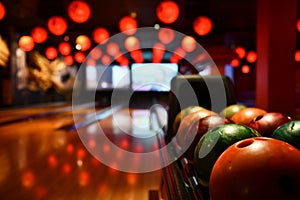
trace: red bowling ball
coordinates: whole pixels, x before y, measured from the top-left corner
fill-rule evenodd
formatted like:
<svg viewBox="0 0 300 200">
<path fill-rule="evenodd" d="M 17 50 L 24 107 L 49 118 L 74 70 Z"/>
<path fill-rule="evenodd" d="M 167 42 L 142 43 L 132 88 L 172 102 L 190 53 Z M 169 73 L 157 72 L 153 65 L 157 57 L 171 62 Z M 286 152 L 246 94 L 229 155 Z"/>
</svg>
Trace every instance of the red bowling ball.
<svg viewBox="0 0 300 200">
<path fill-rule="evenodd" d="M 184 141 L 185 145 L 190 145 L 184 154 L 184 156 L 191 162 L 193 162 L 194 156 L 194 152 L 197 145 L 202 136 L 208 131 L 218 126 L 225 124 L 231 123 L 231 121 L 227 118 L 217 115 L 210 115 L 202 118 L 198 121 L 193 122 L 187 132 L 184 136 Z"/>
<path fill-rule="evenodd" d="M 291 199 L 299 199 L 300 193 L 300 151 L 287 143 L 276 139 L 264 137 L 256 137 L 242 140 L 232 145 L 223 152 L 216 162 L 211 173 L 209 186 L 210 200 L 231 200 L 235 199 L 242 200 L 263 200 L 270 199 L 274 200 Z"/>
<path fill-rule="evenodd" d="M 264 114 L 257 117 L 251 122 L 250 122 L 249 126 L 254 129 L 258 131 L 262 136 L 269 136 L 273 133 L 275 129 L 284 124 L 291 121 L 292 119 L 292 118 L 288 116 L 281 113 L 275 112 L 271 112 Z"/>
<path fill-rule="evenodd" d="M 232 121 L 237 124 L 247 125 L 255 118 L 260 115 L 267 113 L 267 111 L 263 109 L 254 107 L 247 107 L 234 114 L 231 118 Z"/>
</svg>

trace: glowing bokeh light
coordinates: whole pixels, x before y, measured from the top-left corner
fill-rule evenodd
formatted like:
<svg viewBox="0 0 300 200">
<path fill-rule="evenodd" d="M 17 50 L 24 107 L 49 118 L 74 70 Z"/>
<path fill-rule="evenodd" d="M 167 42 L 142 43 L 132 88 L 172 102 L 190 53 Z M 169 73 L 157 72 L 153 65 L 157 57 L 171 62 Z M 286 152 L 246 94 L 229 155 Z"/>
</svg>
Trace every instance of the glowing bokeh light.
<svg viewBox="0 0 300 200">
<path fill-rule="evenodd" d="M 110 36 L 110 35 L 107 29 L 102 27 L 97 27 L 99 28 L 94 29 L 92 33 L 92 37 L 95 42 L 99 44 L 105 43 Z"/>
<path fill-rule="evenodd" d="M 79 45 L 79 49 L 77 50 L 86 51 L 90 48 L 92 43 L 91 42 L 90 38 L 88 36 L 84 35 L 80 35 L 76 37 L 75 41 L 76 45 Z"/>
<path fill-rule="evenodd" d="M 250 72 L 250 67 L 247 65 L 243 65 L 241 68 L 242 73 L 247 74 Z"/>
<path fill-rule="evenodd" d="M 254 51 L 248 51 L 246 55 L 246 59 L 249 63 L 253 63 L 257 61 L 257 53 Z"/>
<path fill-rule="evenodd" d="M 40 44 L 45 42 L 48 38 L 48 33 L 46 29 L 42 27 L 38 26 L 36 27 L 34 27 L 31 31 L 31 35 L 35 43 L 36 43 Z"/>
<path fill-rule="evenodd" d="M 190 53 L 191 52 L 195 50 L 196 48 L 196 39 L 195 41 L 194 37 L 190 36 L 185 36 L 182 40 L 181 45 L 183 50 L 185 50 L 185 51 Z"/>
<path fill-rule="evenodd" d="M 72 19 L 74 22 L 79 23 L 83 23 L 87 21 L 90 17 L 91 13 L 91 10 L 89 5 L 87 2 L 79 0 L 74 0 L 76 1 L 72 1 L 68 6 L 68 14 L 71 20 Z"/>
<path fill-rule="evenodd" d="M 66 42 L 61 42 L 60 44 L 59 42 L 58 49 L 61 55 L 68 55 L 70 54 L 72 49 L 71 50 L 71 46 L 70 43 Z"/>
<path fill-rule="evenodd" d="M 56 57 L 57 59 L 58 53 L 57 49 L 53 46 L 48 46 L 50 47 L 47 47 L 45 51 L 45 55 L 48 60 L 54 60 Z"/>
<path fill-rule="evenodd" d="M 164 1 L 160 2 L 156 8 L 156 15 L 160 21 L 166 24 L 170 24 L 175 22 L 178 19 L 180 11 L 179 7 L 176 2 L 167 0 L 169 1 Z"/>
<path fill-rule="evenodd" d="M 136 19 L 130 16 L 125 16 L 121 18 L 119 22 L 119 27 L 120 31 L 127 35 L 134 35 L 132 34 L 136 33 L 137 29 L 137 23 Z"/>
<path fill-rule="evenodd" d="M 66 31 L 68 27 L 66 20 L 62 17 L 58 16 L 53 16 L 50 18 L 49 19 L 47 23 L 48 30 L 54 35 L 59 36 L 63 35 Z"/>
<path fill-rule="evenodd" d="M 28 52 L 34 49 L 35 46 L 33 38 L 30 36 L 24 35 L 26 36 L 22 36 L 19 38 L 18 45 L 23 51 Z"/>
<path fill-rule="evenodd" d="M 205 16 L 200 16 L 196 18 L 193 23 L 193 29 L 195 32 L 196 33 L 201 36 L 208 35 L 206 34 L 210 33 L 213 27 L 213 23 L 212 23 L 211 19 Z"/>
</svg>

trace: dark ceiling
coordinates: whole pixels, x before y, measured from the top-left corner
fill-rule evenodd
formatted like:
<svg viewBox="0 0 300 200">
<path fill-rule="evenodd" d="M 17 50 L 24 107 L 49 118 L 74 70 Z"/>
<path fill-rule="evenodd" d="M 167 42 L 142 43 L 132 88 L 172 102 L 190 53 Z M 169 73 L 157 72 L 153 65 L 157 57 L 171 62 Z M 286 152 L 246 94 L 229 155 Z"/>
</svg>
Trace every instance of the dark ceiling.
<svg viewBox="0 0 300 200">
<path fill-rule="evenodd" d="M 1 34 L 7 27 L 12 27 L 14 31 L 23 34 L 28 34 L 33 27 L 37 25 L 46 26 L 47 19 L 54 15 L 64 16 L 67 20 L 69 28 L 67 34 L 71 35 L 83 33 L 87 34 L 91 33 L 93 29 L 99 26 L 104 26 L 113 34 L 119 32 L 118 26 L 118 22 L 121 17 L 128 15 L 132 12 L 136 12 L 139 27 L 153 27 L 154 24 L 159 23 L 162 27 L 167 25 L 159 22 L 155 14 L 155 8 L 161 0 L 85 0 L 90 4 L 92 11 L 91 17 L 87 22 L 80 24 L 74 23 L 68 18 L 67 11 L 67 7 L 71 0 L 2 0 L 3 4 L 7 7 L 7 14 L 4 19 L 0 22 Z M 185 34 L 194 35 L 198 41 L 209 44 L 218 45 L 237 45 L 241 44 L 250 48 L 254 48 L 255 42 L 256 8 L 255 0 L 177 0 L 180 10 L 180 14 L 178 20 L 168 26 Z M 213 22 L 213 30 L 209 35 L 200 37 L 193 32 L 192 25 L 194 19 L 201 15 L 205 15 L 210 17 Z"/>
</svg>

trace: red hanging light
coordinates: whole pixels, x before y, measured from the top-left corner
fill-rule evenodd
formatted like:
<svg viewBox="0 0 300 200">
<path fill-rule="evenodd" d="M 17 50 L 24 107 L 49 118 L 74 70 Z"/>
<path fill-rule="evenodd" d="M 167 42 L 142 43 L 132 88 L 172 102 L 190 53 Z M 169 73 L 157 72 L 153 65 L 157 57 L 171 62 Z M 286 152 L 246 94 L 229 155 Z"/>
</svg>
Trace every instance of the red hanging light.
<svg viewBox="0 0 300 200">
<path fill-rule="evenodd" d="M 169 24 L 173 23 L 174 22 L 178 19 L 180 10 L 179 11 L 179 7 L 176 2 L 167 0 L 169 1 L 162 1 L 156 8 L 156 14 L 159 20 L 164 23 Z"/>
<path fill-rule="evenodd" d="M 124 42 L 124 44 L 125 48 L 129 51 L 131 51 L 135 50 L 139 48 L 139 42 L 138 38 L 137 38 L 133 36 L 130 36 L 126 38 Z"/>
<path fill-rule="evenodd" d="M 136 63 L 143 63 L 144 61 L 142 50 L 138 49 L 130 52 L 130 56 L 133 58 Z"/>
<path fill-rule="evenodd" d="M 135 34 L 135 33 L 137 30 L 137 22 L 135 18 L 128 16 L 126 16 L 122 18 L 121 19 L 119 22 L 119 27 L 120 31 L 127 35 L 131 35 Z"/>
<path fill-rule="evenodd" d="M 240 64 L 240 60 L 236 58 L 234 59 L 232 59 L 230 63 L 231 66 L 234 67 L 238 67 Z"/>
<path fill-rule="evenodd" d="M 90 57 L 96 60 L 100 58 L 102 54 L 102 50 L 100 48 L 96 47 L 91 50 L 89 56 L 90 54 Z"/>
<path fill-rule="evenodd" d="M 250 67 L 247 65 L 243 65 L 241 68 L 242 73 L 247 74 L 250 72 Z"/>
<path fill-rule="evenodd" d="M 72 66 L 74 64 L 74 60 L 72 55 L 66 55 L 68 56 L 64 56 L 64 62 L 67 64 L 65 65 Z"/>
<path fill-rule="evenodd" d="M 170 61 L 170 62 L 174 63 L 178 63 L 179 61 L 180 60 L 184 58 L 186 54 L 186 52 L 181 48 L 179 47 L 174 50 L 174 54 L 171 56 Z"/>
<path fill-rule="evenodd" d="M 296 50 L 295 55 L 295 60 L 296 62 L 300 62 L 300 50 Z"/>
<path fill-rule="evenodd" d="M 298 19 L 297 22 L 296 27 L 298 32 L 300 32 L 300 19 Z"/>
<path fill-rule="evenodd" d="M 164 44 L 168 44 L 172 42 L 174 40 L 175 36 L 174 30 L 173 30 L 170 28 L 161 28 L 158 32 L 158 39 Z"/>
<path fill-rule="evenodd" d="M 33 38 L 30 36 L 22 36 L 19 38 L 18 45 L 19 47 L 26 52 L 28 52 L 34 49 L 35 46 Z"/>
<path fill-rule="evenodd" d="M 0 20 L 2 20 L 6 14 L 6 9 L 3 4 L 4 3 L 0 2 Z"/>
<path fill-rule="evenodd" d="M 183 50 L 185 50 L 185 51 L 190 53 L 191 52 L 195 50 L 196 48 L 196 40 L 191 36 L 185 36 L 182 40 L 181 45 Z"/>
<path fill-rule="evenodd" d="M 104 65 L 108 66 L 111 62 L 111 60 L 110 56 L 106 55 L 103 55 L 101 59 L 101 61 Z"/>
<path fill-rule="evenodd" d="M 129 64 L 129 60 L 123 55 L 122 55 L 115 60 L 118 62 L 119 62 L 120 66 L 128 66 Z"/>
<path fill-rule="evenodd" d="M 109 37 L 110 35 L 107 29 L 102 27 L 99 27 L 95 29 L 94 30 L 92 33 L 92 37 L 95 42 L 99 44 L 104 43 L 105 43 L 105 42 Z"/>
<path fill-rule="evenodd" d="M 84 52 L 79 51 L 75 52 L 74 57 L 74 58 L 77 63 L 83 63 L 86 57 L 87 56 L 83 53 Z"/>
<path fill-rule="evenodd" d="M 76 44 L 76 48 L 79 50 L 84 51 L 88 50 L 91 46 L 91 41 L 89 37 L 85 35 L 80 35 L 76 38 L 75 42 Z"/>
<path fill-rule="evenodd" d="M 45 51 L 45 55 L 47 59 L 48 57 L 48 60 L 53 60 L 58 56 L 58 52 L 56 48 L 52 46 L 48 47 L 47 47 Z"/>
<path fill-rule="evenodd" d="M 163 44 L 159 43 L 155 43 L 153 46 L 152 51 L 152 62 L 155 63 L 160 63 L 162 61 L 165 50 L 165 46 Z"/>
<path fill-rule="evenodd" d="M 59 42 L 58 49 L 60 53 L 60 54 L 65 55 L 69 55 L 71 52 L 71 45 L 67 42 L 61 42 L 60 44 Z"/>
<path fill-rule="evenodd" d="M 113 42 L 112 42 L 108 44 L 106 48 L 106 50 L 109 55 L 114 57 L 118 57 L 118 56 L 120 53 L 119 45 L 117 43 Z"/>
<path fill-rule="evenodd" d="M 87 2 L 79 0 L 74 0 L 76 1 L 72 1 L 68 6 L 68 14 L 69 16 L 74 22 L 79 23 L 83 23 L 87 21 L 90 17 L 91 13 L 91 10 L 89 5 Z"/>
<path fill-rule="evenodd" d="M 38 26 L 36 27 L 34 27 L 31 31 L 31 35 L 35 43 L 41 44 L 42 43 L 46 41 L 48 37 L 48 33 L 46 29 L 42 27 Z"/>
<path fill-rule="evenodd" d="M 234 50 L 234 51 L 238 56 L 241 60 L 242 59 L 245 57 L 246 53 L 246 52 L 245 48 L 241 47 L 242 46 L 237 46 Z"/>
<path fill-rule="evenodd" d="M 257 61 L 257 53 L 254 51 L 249 51 L 246 56 L 246 60 L 250 63 L 253 63 Z"/>
<path fill-rule="evenodd" d="M 62 17 L 58 16 L 53 16 L 48 20 L 47 25 L 48 28 L 51 33 L 57 36 L 63 35 L 66 31 L 68 27 L 66 20 Z"/>
<path fill-rule="evenodd" d="M 211 19 L 205 16 L 200 16 L 196 18 L 193 23 L 193 29 L 198 35 L 202 36 L 206 35 L 211 32 L 211 31 L 213 27 L 213 25 Z"/>
<path fill-rule="evenodd" d="M 92 58 L 87 58 L 86 63 L 87 66 L 96 66 L 96 60 Z"/>
</svg>

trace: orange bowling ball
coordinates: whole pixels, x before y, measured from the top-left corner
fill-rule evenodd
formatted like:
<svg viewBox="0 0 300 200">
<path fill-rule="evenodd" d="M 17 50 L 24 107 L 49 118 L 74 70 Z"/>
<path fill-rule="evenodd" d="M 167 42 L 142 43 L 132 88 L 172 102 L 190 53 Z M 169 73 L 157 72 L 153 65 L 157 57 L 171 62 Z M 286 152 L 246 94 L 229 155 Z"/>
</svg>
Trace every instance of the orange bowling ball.
<svg viewBox="0 0 300 200">
<path fill-rule="evenodd" d="M 267 113 L 267 111 L 263 109 L 255 107 L 247 107 L 249 108 L 245 108 L 234 114 L 231 118 L 232 121 L 237 124 L 247 125 L 255 118 L 260 115 Z"/>
<path fill-rule="evenodd" d="M 205 117 L 213 115 L 218 115 L 217 113 L 210 110 L 204 109 L 200 110 L 199 110 L 186 115 L 182 120 L 179 126 L 177 134 L 178 137 L 177 137 L 179 145 L 186 146 L 185 139 L 184 139 L 186 134 L 188 134 L 189 130 L 193 123 L 199 123 L 199 120 Z M 195 130 L 195 135 L 197 131 L 198 130 Z"/>
</svg>

